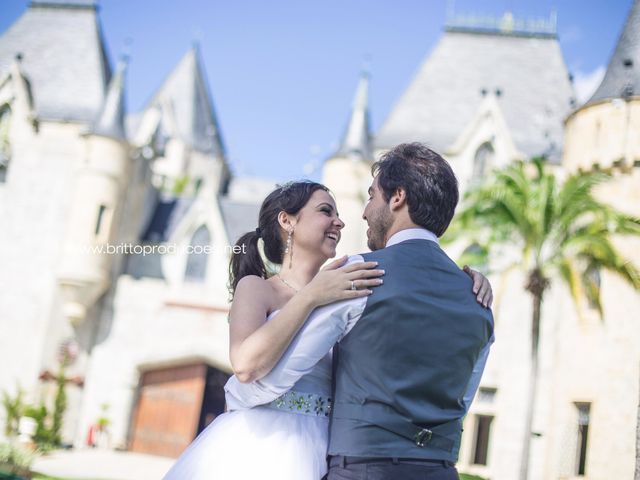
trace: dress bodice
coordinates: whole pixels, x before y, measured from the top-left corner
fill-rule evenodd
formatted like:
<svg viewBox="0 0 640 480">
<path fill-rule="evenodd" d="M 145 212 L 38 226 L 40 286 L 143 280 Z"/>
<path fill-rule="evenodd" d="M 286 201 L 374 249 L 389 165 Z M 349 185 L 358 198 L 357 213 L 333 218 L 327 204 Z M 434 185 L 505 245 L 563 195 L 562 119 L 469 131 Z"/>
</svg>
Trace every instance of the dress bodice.
<svg viewBox="0 0 640 480">
<path fill-rule="evenodd" d="M 332 358 L 332 352 L 330 351 L 316 364 L 312 371 L 299 379 L 292 389 L 298 392 L 319 394 L 325 396 L 331 396 L 331 390 Z"/>
<path fill-rule="evenodd" d="M 329 351 L 314 367 L 310 372 L 298 380 L 291 390 L 296 392 L 317 394 L 330 397 L 331 391 L 332 357 L 332 351 Z M 268 316 L 267 321 L 273 318 L 281 310 L 275 310 Z"/>
<path fill-rule="evenodd" d="M 323 397 L 330 397 L 331 393 L 332 357 L 332 351 L 329 351 L 313 368 L 310 372 L 300 378 L 290 390 L 293 392 L 317 395 Z M 238 404 L 238 400 L 242 401 L 241 399 L 235 398 L 227 388 L 225 394 L 228 405 L 235 409 Z M 267 321 L 271 320 L 280 310 L 275 310 L 267 317 Z"/>
</svg>

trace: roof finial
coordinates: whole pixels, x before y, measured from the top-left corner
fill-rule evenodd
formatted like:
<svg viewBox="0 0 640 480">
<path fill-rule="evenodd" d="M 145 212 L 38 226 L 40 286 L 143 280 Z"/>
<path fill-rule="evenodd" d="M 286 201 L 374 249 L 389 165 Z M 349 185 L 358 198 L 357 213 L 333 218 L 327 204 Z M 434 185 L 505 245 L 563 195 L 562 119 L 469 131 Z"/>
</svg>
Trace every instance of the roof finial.
<svg viewBox="0 0 640 480">
<path fill-rule="evenodd" d="M 452 21 L 455 16 L 455 0 L 447 0 L 446 7 L 446 23 L 448 24 Z"/>
<path fill-rule="evenodd" d="M 367 160 L 371 158 L 372 154 L 371 147 L 371 139 L 368 104 L 368 94 L 370 74 L 369 69 L 369 60 L 365 60 L 354 98 L 351 112 L 348 123 L 341 142 L 335 156 L 351 156 L 355 155 Z"/>
<path fill-rule="evenodd" d="M 192 47 L 195 51 L 199 51 L 200 49 L 200 44 L 201 44 L 203 40 L 204 32 L 202 28 L 198 27 L 193 30 L 191 43 Z"/>
<path fill-rule="evenodd" d="M 134 38 L 128 36 L 124 38 L 123 43 L 122 53 L 120 57 L 120 59 L 125 59 L 126 63 L 128 63 L 128 61 L 131 55 L 132 46 L 134 42 Z"/>
</svg>

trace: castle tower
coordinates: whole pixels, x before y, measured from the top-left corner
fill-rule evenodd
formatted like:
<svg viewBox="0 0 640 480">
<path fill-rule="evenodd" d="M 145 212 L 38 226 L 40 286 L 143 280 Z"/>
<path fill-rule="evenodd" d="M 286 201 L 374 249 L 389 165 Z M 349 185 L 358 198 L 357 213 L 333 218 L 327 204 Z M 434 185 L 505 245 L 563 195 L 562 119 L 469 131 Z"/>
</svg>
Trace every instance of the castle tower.
<svg viewBox="0 0 640 480">
<path fill-rule="evenodd" d="M 109 85 L 101 111 L 85 137 L 85 158 L 77 170 L 70 210 L 68 214 L 65 248 L 59 267 L 58 282 L 62 292 L 64 314 L 73 323 L 82 322 L 87 310 L 108 289 L 111 264 L 116 255 L 98 250 L 115 240 L 118 215 L 122 208 L 130 167 L 130 161 L 124 126 L 124 91 L 126 63 L 123 59 L 119 64 Z"/>
<path fill-rule="evenodd" d="M 74 329 L 68 320 L 69 304 L 61 295 L 60 278 L 61 257 L 67 249 L 71 211 L 80 207 L 74 198 L 79 173 L 90 157 L 86 132 L 104 109 L 107 87 L 112 75 L 95 0 L 31 0 L 21 16 L 0 34 L 0 162 L 0 215 L 3 233 L 0 243 L 0 309 L 3 313 L 0 329 L 0 390 L 13 391 L 18 383 L 36 401 L 43 383 L 38 380 L 45 370 L 56 369 L 60 342 L 73 337 L 87 351 L 92 337 L 90 323 L 85 321 L 83 329 Z M 82 374 L 79 359 L 74 366 L 74 374 Z M 88 306 L 78 303 L 83 307 L 75 309 L 76 318 Z M 69 280 L 78 272 L 69 271 Z M 69 391 L 70 405 L 75 401 Z M 83 288 L 81 279 L 75 288 Z"/>
<path fill-rule="evenodd" d="M 150 243 L 174 242 L 181 247 L 188 248 L 192 242 L 216 245 L 215 254 L 222 255 L 214 261 L 213 256 L 200 255 L 170 254 L 162 256 L 162 272 L 171 285 L 182 285 L 185 280 L 197 279 L 197 283 L 212 282 L 224 285 L 223 270 L 212 268 L 227 261 L 221 248 L 233 240 L 227 238 L 221 204 L 231 178 L 220 128 L 209 89 L 199 47 L 194 44 L 179 61 L 139 116 L 133 142 L 152 159 L 153 183 L 158 193 L 148 224 L 143 232 L 142 241 Z M 143 271 L 148 266 L 138 265 L 139 258 L 132 258 L 132 270 Z M 204 264 L 212 264 L 208 270 Z"/>
<path fill-rule="evenodd" d="M 181 59 L 145 108 L 140 117 L 133 141 L 138 146 L 148 145 L 153 149 L 155 184 L 162 190 L 171 190 L 179 194 L 186 193 L 193 195 L 202 187 L 211 189 L 216 194 L 226 192 L 231 173 L 226 162 L 225 149 L 203 66 L 199 47 L 195 44 Z"/>
<path fill-rule="evenodd" d="M 149 249 L 148 254 L 128 254 L 123 272 L 116 280 L 110 309 L 105 307 L 102 324 L 109 330 L 108 341 L 97 343 L 92 351 L 84 392 L 83 405 L 76 442 L 93 425 L 103 404 L 110 404 L 110 431 L 112 444 L 139 452 L 177 456 L 204 427 L 204 418 L 221 413 L 218 401 L 230 367 L 228 360 L 228 292 L 227 287 L 229 252 L 227 247 L 239 225 L 241 233 L 256 226 L 257 207 L 239 209 L 226 193 L 229 174 L 223 142 L 197 45 L 186 52 L 142 111 L 127 118 L 127 124 L 131 129 L 134 154 L 150 161 L 154 185 L 150 211 L 135 242 Z M 186 383 L 162 380 L 169 377 L 177 379 L 186 373 L 189 378 Z M 176 422 L 165 422 L 179 412 Z"/>
<path fill-rule="evenodd" d="M 348 122 L 339 147 L 335 153 L 325 163 L 323 167 L 323 181 L 331 190 L 335 197 L 339 214 L 346 225 L 342 232 L 342 237 L 337 250 L 337 255 L 350 254 L 366 251 L 366 225 L 362 218 L 363 208 L 368 197 L 367 190 L 371 181 L 370 169 L 373 162 L 368 103 L 369 75 L 368 71 L 363 71 L 358 84 Z"/>
<path fill-rule="evenodd" d="M 638 401 L 638 381 L 640 377 L 640 342 L 636 315 L 630 314 L 640 309 L 640 294 L 617 276 L 603 270 L 594 273 L 600 285 L 604 318 L 590 321 L 589 317 L 573 332 L 558 330 L 557 334 L 562 338 L 573 338 L 566 347 L 558 349 L 558 364 L 577 363 L 585 378 L 576 375 L 563 378 L 562 390 L 587 406 L 591 406 L 591 412 L 586 409 L 591 446 L 587 448 L 586 471 L 589 478 L 621 478 L 634 476 L 636 423 L 628 418 L 635 418 Z M 565 145 L 563 163 L 567 172 L 602 170 L 611 173 L 612 179 L 597 188 L 598 199 L 636 218 L 640 215 L 640 0 L 634 0 L 610 60 L 603 80 L 591 98 L 568 116 L 565 126 Z M 615 244 L 623 256 L 636 266 L 640 266 L 640 239 L 632 237 L 615 238 Z M 553 458 L 553 452 L 566 444 L 559 442 L 549 445 L 549 456 Z M 598 402 L 607 404 L 607 412 L 598 412 Z M 621 439 L 620 441 L 598 442 L 597 438 Z M 615 466 L 608 462 L 609 458 L 616 458 Z"/>
<path fill-rule="evenodd" d="M 571 114 L 566 121 L 566 143 L 564 155 L 564 164 L 569 170 L 598 168 L 605 169 L 614 168 L 629 172 L 633 167 L 637 170 L 640 165 L 640 82 L 640 1 L 634 1 L 602 82 L 589 101 Z"/>
</svg>

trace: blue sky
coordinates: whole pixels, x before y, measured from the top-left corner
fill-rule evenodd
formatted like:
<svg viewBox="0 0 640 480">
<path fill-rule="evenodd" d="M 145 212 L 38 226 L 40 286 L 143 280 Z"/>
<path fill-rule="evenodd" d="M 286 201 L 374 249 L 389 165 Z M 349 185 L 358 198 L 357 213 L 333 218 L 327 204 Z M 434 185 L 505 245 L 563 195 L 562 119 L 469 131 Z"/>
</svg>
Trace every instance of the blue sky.
<svg viewBox="0 0 640 480">
<path fill-rule="evenodd" d="M 614 47 L 632 0 L 585 1 L 573 0 L 393 0 L 269 0 L 180 0 L 101 0 L 100 18 L 112 61 L 126 50 L 131 58 L 128 82 L 128 107 L 131 112 L 141 109 L 195 39 L 199 41 L 212 94 L 233 171 L 237 174 L 266 177 L 279 181 L 302 177 L 319 178 L 319 170 L 309 174 L 312 165 L 318 166 L 335 148 L 344 128 L 363 59 L 369 56 L 372 75 L 370 95 L 373 131 L 378 129 L 422 62 L 435 45 L 442 32 L 448 6 L 454 5 L 455 12 L 500 15 L 509 10 L 518 18 L 548 18 L 553 10 L 557 12 L 560 44 L 568 67 L 581 90 L 600 75 Z M 0 32 L 4 31 L 27 7 L 27 0 L 0 0 Z"/>
</svg>

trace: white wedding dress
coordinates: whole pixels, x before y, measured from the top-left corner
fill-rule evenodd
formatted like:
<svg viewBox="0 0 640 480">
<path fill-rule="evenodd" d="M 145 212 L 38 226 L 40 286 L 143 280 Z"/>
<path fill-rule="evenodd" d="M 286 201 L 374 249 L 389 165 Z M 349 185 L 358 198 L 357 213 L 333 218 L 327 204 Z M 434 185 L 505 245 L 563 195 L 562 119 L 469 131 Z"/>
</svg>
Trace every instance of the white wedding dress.
<svg viewBox="0 0 640 480">
<path fill-rule="evenodd" d="M 220 415 L 204 430 L 182 454 L 163 480 L 320 480 L 327 472 L 326 461 L 331 384 L 331 351 L 305 375 L 297 381 L 292 389 L 269 404 L 250 408 L 242 408 L 243 399 L 232 396 L 229 388 L 225 387 L 227 404 L 231 411 Z M 238 381 L 233 376 L 227 385 Z M 272 318 L 278 311 L 274 311 L 267 319 Z"/>
</svg>

